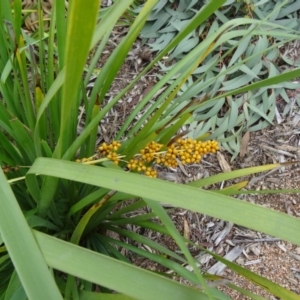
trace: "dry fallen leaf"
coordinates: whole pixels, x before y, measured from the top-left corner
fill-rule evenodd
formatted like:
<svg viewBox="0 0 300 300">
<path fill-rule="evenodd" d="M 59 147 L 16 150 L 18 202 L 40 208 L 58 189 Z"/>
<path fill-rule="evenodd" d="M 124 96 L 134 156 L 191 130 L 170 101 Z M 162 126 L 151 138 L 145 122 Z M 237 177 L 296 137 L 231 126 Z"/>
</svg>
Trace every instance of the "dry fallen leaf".
<svg viewBox="0 0 300 300">
<path fill-rule="evenodd" d="M 250 134 L 248 130 L 243 137 L 242 137 L 240 149 L 240 158 L 243 158 L 248 151 L 248 146 L 250 138 Z"/>
<path fill-rule="evenodd" d="M 190 238 L 190 228 L 186 219 L 184 217 L 184 237 L 189 240 Z"/>
<path fill-rule="evenodd" d="M 184 174 L 185 176 L 190 177 L 191 177 L 191 175 L 187 173 L 187 172 L 184 166 L 180 160 L 178 159 L 176 159 L 179 167 Z"/>
<path fill-rule="evenodd" d="M 231 167 L 230 166 L 223 155 L 219 152 L 217 152 L 217 158 L 220 166 L 223 172 L 229 172 L 231 171 Z"/>
</svg>

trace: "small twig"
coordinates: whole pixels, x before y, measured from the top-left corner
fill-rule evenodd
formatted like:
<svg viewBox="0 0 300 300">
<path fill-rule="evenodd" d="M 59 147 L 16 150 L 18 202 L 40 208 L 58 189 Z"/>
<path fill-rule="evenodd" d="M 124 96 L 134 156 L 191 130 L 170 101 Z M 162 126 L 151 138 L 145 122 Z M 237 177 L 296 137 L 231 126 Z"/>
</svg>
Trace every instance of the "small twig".
<svg viewBox="0 0 300 300">
<path fill-rule="evenodd" d="M 288 255 L 297 260 L 300 261 L 300 255 L 297 255 L 291 252 L 288 252 Z"/>
<path fill-rule="evenodd" d="M 255 177 L 250 180 L 249 183 L 250 186 L 257 182 L 257 181 L 261 180 L 266 177 L 274 173 L 280 169 L 281 168 L 283 167 L 280 166 L 278 167 L 277 167 L 265 174 L 263 174 L 260 176 Z"/>
<path fill-rule="evenodd" d="M 244 263 L 244 266 L 256 264 L 261 263 L 261 259 L 259 259 L 250 261 Z"/>
<path fill-rule="evenodd" d="M 261 238 L 257 239 L 250 239 L 236 240 L 232 240 L 232 241 L 234 244 L 243 243 L 260 242 L 272 242 L 281 241 L 281 239 L 277 238 Z"/>
<path fill-rule="evenodd" d="M 262 145 L 262 147 L 268 150 L 281 154 L 295 158 L 296 158 L 296 156 L 288 152 L 282 150 L 278 150 L 272 147 L 270 147 L 266 145 Z"/>
</svg>

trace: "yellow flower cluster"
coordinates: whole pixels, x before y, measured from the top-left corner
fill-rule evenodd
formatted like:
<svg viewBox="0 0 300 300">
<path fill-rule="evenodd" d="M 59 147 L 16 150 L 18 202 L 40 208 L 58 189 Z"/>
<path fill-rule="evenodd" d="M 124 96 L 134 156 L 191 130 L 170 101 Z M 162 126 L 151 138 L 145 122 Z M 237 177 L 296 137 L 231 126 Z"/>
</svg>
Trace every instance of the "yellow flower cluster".
<svg viewBox="0 0 300 300">
<path fill-rule="evenodd" d="M 153 167 L 148 167 L 144 164 L 147 162 L 140 159 L 131 159 L 127 165 L 128 169 L 132 170 L 136 170 L 136 171 L 140 172 L 145 175 L 152 178 L 156 178 L 157 176 L 157 171 L 153 169 L 151 168 Z"/>
<path fill-rule="evenodd" d="M 150 163 L 160 154 L 159 152 L 163 146 L 162 144 L 159 144 L 153 141 L 152 141 L 143 149 L 140 152 L 135 158 L 130 160 L 127 166 L 130 170 L 135 170 L 144 174 L 149 177 L 154 178 L 158 177 L 157 176 L 157 171 L 146 165 Z"/>
<path fill-rule="evenodd" d="M 219 149 L 218 142 L 214 141 L 199 141 L 190 138 L 186 139 L 180 139 L 168 147 L 165 153 L 156 158 L 156 163 L 161 164 L 168 167 L 178 167 L 178 160 L 180 160 L 182 164 L 200 163 L 202 156 L 208 153 L 214 153 Z"/>
<path fill-rule="evenodd" d="M 168 167 L 177 167 L 180 160 L 182 164 L 185 164 L 199 163 L 204 155 L 208 153 L 214 153 L 219 149 L 218 142 L 214 141 L 199 141 L 189 138 L 185 139 L 180 139 L 175 142 L 162 151 L 164 145 L 152 141 L 133 158 L 127 163 L 127 169 L 136 171 L 150 177 L 157 177 L 157 171 L 153 169 L 150 165 L 152 162 Z M 118 141 L 114 141 L 110 144 L 103 143 L 98 149 L 101 155 L 106 157 L 117 164 L 119 163 L 119 157 L 117 152 L 121 145 Z"/>
<path fill-rule="evenodd" d="M 119 160 L 117 152 L 121 145 L 122 144 L 116 141 L 114 141 L 110 144 L 102 143 L 102 145 L 97 149 L 100 151 L 101 155 L 105 156 L 110 160 L 117 164 L 119 163 Z"/>
</svg>

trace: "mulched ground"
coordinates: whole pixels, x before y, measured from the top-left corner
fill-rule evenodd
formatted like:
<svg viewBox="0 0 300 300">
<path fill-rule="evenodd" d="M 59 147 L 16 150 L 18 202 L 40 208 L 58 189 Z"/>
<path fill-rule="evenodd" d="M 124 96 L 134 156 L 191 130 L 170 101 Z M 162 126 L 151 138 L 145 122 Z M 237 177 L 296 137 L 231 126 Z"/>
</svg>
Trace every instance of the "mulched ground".
<svg viewBox="0 0 300 300">
<path fill-rule="evenodd" d="M 224 256 L 253 271 L 258 274 L 262 275 L 296 293 L 300 294 L 300 248 L 286 242 L 275 239 L 259 232 L 252 231 L 224 221 L 178 208 L 174 208 L 168 213 L 180 232 L 196 243 L 203 245 L 218 254 Z M 294 105 L 290 105 L 290 113 L 286 116 L 282 115 L 283 108 L 279 100 L 277 119 L 272 126 L 259 132 L 247 133 L 242 146 L 242 155 L 231 162 L 231 155 L 221 148 L 218 155 L 210 155 L 204 158 L 200 164 L 195 164 L 176 169 L 158 168 L 160 178 L 183 184 L 190 181 L 220 173 L 226 171 L 272 163 L 296 161 L 300 159 L 300 126 L 299 109 Z M 157 69 L 153 69 L 141 79 L 107 115 L 99 126 L 99 143 L 111 141 L 132 109 L 146 94 L 156 82 Z M 210 189 L 220 189 L 242 180 L 248 180 L 249 184 L 245 189 L 295 189 L 300 188 L 300 168 L 296 163 L 292 165 L 280 168 L 274 172 L 269 172 L 223 183 L 219 185 L 215 185 Z M 258 204 L 298 217 L 300 216 L 300 205 L 299 194 L 253 195 L 238 196 L 242 200 Z M 207 255 L 203 255 L 195 248 L 191 248 L 191 253 L 201 262 L 203 271 L 220 275 L 237 285 L 269 299 L 276 299 L 275 297 L 225 268 Z M 144 55 L 148 51 L 136 43 L 107 96 L 107 101 L 125 87 L 143 66 L 147 63 L 147 59 L 143 59 Z M 131 261 L 141 267 L 153 270 L 166 271 L 165 268 L 144 258 L 137 257 L 130 252 L 126 252 Z M 170 238 L 146 230 L 143 234 L 164 245 L 174 251 L 178 250 L 177 245 Z M 248 299 L 235 291 L 224 286 L 220 288 L 234 299 Z M 119 29 L 112 37 L 112 45 L 117 44 L 117 40 L 122 34 Z M 296 96 L 300 94 L 296 90 Z M 295 92 L 291 95 L 295 97 Z M 145 249 L 144 245 L 139 245 Z"/>
</svg>

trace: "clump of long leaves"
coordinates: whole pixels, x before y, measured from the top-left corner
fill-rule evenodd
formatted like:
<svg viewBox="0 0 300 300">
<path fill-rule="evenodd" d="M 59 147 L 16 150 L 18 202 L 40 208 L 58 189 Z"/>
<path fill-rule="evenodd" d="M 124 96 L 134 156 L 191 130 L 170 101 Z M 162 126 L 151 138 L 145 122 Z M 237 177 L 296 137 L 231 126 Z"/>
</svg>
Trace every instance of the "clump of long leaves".
<svg viewBox="0 0 300 300">
<path fill-rule="evenodd" d="M 232 22 L 232 26 L 228 31 L 225 38 L 206 56 L 201 65 L 195 69 L 178 94 L 176 103 L 183 105 L 193 98 L 202 98 L 208 94 L 210 99 L 252 83 L 281 74 L 285 68 L 292 69 L 299 65 L 299 60 L 295 60 L 288 56 L 288 51 L 283 51 L 283 45 L 295 39 L 299 32 L 298 11 L 300 7 L 299 1 L 293 0 L 269 1 L 249 0 L 251 1 L 226 1 L 210 18 L 192 31 L 175 47 L 169 53 L 169 60 L 177 61 L 180 59 L 222 27 L 224 23 Z M 233 160 L 239 152 L 242 133 L 248 130 L 253 131 L 260 130 L 272 124 L 277 109 L 275 100 L 281 97 L 287 105 L 291 101 L 286 90 L 300 88 L 299 82 L 285 82 L 267 87 L 263 87 L 251 92 L 245 91 L 233 97 L 221 96 L 217 102 L 211 102 L 196 109 L 189 123 L 191 128 L 190 137 L 197 136 L 210 131 L 211 137 L 218 140 L 232 155 Z M 199 9 L 204 5 L 206 1 L 180 1 L 160 0 L 151 13 L 142 31 L 141 36 L 146 44 L 154 51 L 162 51 L 196 14 Z M 164 63 L 160 65 L 163 74 L 173 66 L 166 67 Z M 243 36 L 241 32 L 247 32 L 252 29 L 252 34 Z M 287 114 L 288 108 L 283 113 Z"/>
<path fill-rule="evenodd" d="M 99 1 L 71 1 L 67 18 L 65 18 L 65 2 L 61 0 L 54 1 L 48 31 L 44 33 L 42 8 L 39 0 L 36 10 L 39 22 L 38 31 L 30 35 L 22 27 L 25 17 L 22 13 L 21 1 L 0 0 L 0 43 L 1 96 L 0 107 L 0 160 L 3 171 L 0 172 L 0 299 L 7 299 L 119 299 L 229 299 L 226 295 L 214 288 L 209 287 L 188 250 L 185 239 L 179 234 L 160 202 L 167 203 L 219 218 L 281 238 L 299 245 L 299 229 L 300 221 L 292 217 L 232 198 L 228 196 L 239 192 L 244 183 L 219 192 L 202 191 L 201 187 L 221 181 L 275 168 L 277 164 L 232 172 L 197 181 L 185 186 L 126 172 L 122 167 L 107 161 L 95 166 L 74 162 L 76 158 L 90 157 L 96 152 L 97 126 L 107 113 L 135 83 L 140 77 L 192 31 L 208 19 L 225 1 L 211 1 L 184 27 L 166 48 L 123 90 L 108 102 L 103 101 L 134 42 L 157 1 L 147 1 L 129 29 L 128 33 L 108 58 L 97 77 L 91 94 L 86 96 L 87 86 L 115 24 L 133 2 L 129 0 L 118 1 L 103 13 L 98 15 Z M 176 66 L 165 75 L 140 102 L 127 119 L 115 139 L 123 139 L 122 153 L 124 161 L 128 161 L 151 141 L 167 144 L 197 108 L 215 102 L 224 95 L 211 98 L 195 99 L 183 105 L 174 100 L 177 93 L 190 75 L 213 49 L 228 39 L 228 29 L 240 23 L 232 21 L 224 25 L 178 62 Z M 122 247 L 167 267 L 176 274 L 190 281 L 196 288 L 182 285 L 164 276 L 135 267 L 117 250 Z M 126 224 L 135 224 L 173 237 L 183 255 L 179 256 L 151 240 L 126 229 Z M 231 268 L 280 297 L 287 299 L 296 299 L 294 294 L 257 275 L 217 257 Z M 289 72 L 225 93 L 226 97 L 246 91 L 251 91 L 297 77 L 300 73 L 299 68 Z M 151 106 L 149 110 L 132 126 L 135 117 L 160 89 L 177 74 L 176 79 Z M 152 253 L 113 238 L 108 231 L 117 233 L 152 248 Z M 78 110 L 83 101 L 86 114 L 84 130 L 77 135 Z M 147 205 L 153 212 L 131 218 L 125 215 Z M 120 203 L 132 198 L 139 199 L 120 209 Z M 255 30 L 241 31 L 240 36 L 255 34 Z M 87 56 L 92 48 L 94 55 L 87 65 Z M 151 220 L 157 216 L 161 222 L 160 226 Z M 193 273 L 184 267 L 185 262 L 192 267 Z"/>
</svg>

